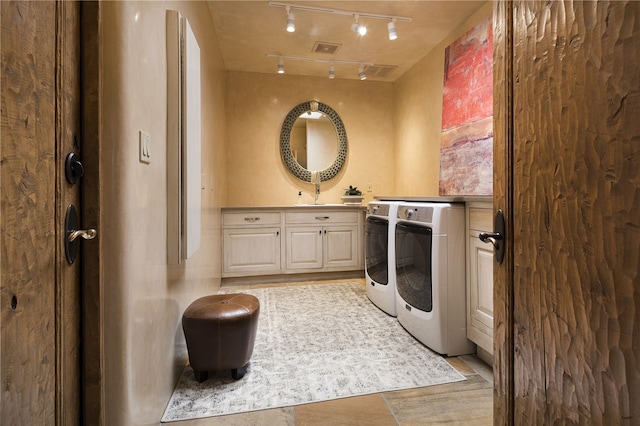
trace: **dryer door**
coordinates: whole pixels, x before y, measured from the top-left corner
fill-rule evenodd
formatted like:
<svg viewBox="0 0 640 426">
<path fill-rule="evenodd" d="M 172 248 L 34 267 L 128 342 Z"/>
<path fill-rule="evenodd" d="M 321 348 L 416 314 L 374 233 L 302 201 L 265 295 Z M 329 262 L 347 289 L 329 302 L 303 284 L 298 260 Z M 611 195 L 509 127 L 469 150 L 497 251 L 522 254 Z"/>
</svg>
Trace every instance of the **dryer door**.
<svg viewBox="0 0 640 426">
<path fill-rule="evenodd" d="M 389 224 L 388 220 L 373 216 L 368 216 L 365 225 L 365 268 L 369 278 L 377 284 L 387 285 L 389 280 L 388 273 L 388 245 L 389 233 L 388 235 Z"/>
<path fill-rule="evenodd" d="M 395 242 L 396 264 L 396 288 L 402 299 L 410 305 L 422 311 L 431 312 L 433 308 L 432 281 L 432 229 L 429 227 L 400 222 L 396 224 Z"/>
</svg>

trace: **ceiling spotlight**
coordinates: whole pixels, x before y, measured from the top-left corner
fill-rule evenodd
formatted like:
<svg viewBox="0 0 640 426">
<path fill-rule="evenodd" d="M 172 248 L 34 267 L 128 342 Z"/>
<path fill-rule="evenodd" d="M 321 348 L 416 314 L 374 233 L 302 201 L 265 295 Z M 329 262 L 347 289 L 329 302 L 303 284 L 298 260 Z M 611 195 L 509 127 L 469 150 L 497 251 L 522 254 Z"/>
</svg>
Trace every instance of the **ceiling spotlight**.
<svg viewBox="0 0 640 426">
<path fill-rule="evenodd" d="M 359 74 L 360 80 L 366 80 L 367 77 L 364 71 L 364 65 L 361 64 L 359 68 Z"/>
<path fill-rule="evenodd" d="M 397 38 L 397 34 L 395 25 L 396 19 L 397 18 L 392 18 L 391 22 L 388 23 L 388 34 L 389 40 L 396 40 Z"/>
<path fill-rule="evenodd" d="M 357 13 L 355 16 L 355 22 L 356 23 L 352 24 L 352 31 L 356 32 L 357 33 L 361 36 L 362 36 L 366 35 L 367 31 L 367 30 L 366 26 L 359 24 L 359 16 Z"/>
<path fill-rule="evenodd" d="M 335 73 L 334 66 L 332 65 L 330 65 L 328 78 L 330 79 L 334 79 L 335 77 Z"/>
<path fill-rule="evenodd" d="M 284 62 L 282 58 L 280 57 L 278 61 L 278 66 L 277 70 L 278 74 L 284 74 Z"/>
<path fill-rule="evenodd" d="M 295 19 L 294 15 L 290 11 L 290 6 L 286 6 L 287 16 L 287 26 L 286 28 L 287 32 L 295 32 Z"/>
</svg>

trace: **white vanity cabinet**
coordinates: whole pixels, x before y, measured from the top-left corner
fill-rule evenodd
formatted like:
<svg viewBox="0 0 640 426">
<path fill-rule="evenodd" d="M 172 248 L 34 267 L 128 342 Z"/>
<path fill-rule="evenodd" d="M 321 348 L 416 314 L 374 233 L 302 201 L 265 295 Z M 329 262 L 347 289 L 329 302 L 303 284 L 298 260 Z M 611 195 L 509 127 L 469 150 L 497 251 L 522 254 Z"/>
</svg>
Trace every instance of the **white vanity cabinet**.
<svg viewBox="0 0 640 426">
<path fill-rule="evenodd" d="M 273 273 L 279 273 L 281 269 L 281 215 L 279 211 L 249 211 L 242 212 L 222 213 L 223 231 L 223 276 L 238 276 Z"/>
<path fill-rule="evenodd" d="M 290 271 L 309 272 L 307 271 L 321 269 L 328 271 L 354 270 L 363 266 L 362 240 L 363 210 L 342 211 L 330 210 L 316 211 L 291 211 L 285 213 L 285 223 L 286 269 Z"/>
<path fill-rule="evenodd" d="M 482 232 L 493 232 L 493 210 L 492 203 L 484 202 L 467 202 L 466 206 L 467 236 L 467 337 L 490 355 L 493 355 L 493 276 L 494 254 L 492 245 L 481 242 L 478 235 Z"/>
<path fill-rule="evenodd" d="M 226 208 L 222 209 L 222 257 L 223 265 L 222 278 L 232 278 L 250 276 L 347 271 L 355 271 L 364 269 L 364 207 L 354 206 L 310 206 L 308 207 Z"/>
</svg>

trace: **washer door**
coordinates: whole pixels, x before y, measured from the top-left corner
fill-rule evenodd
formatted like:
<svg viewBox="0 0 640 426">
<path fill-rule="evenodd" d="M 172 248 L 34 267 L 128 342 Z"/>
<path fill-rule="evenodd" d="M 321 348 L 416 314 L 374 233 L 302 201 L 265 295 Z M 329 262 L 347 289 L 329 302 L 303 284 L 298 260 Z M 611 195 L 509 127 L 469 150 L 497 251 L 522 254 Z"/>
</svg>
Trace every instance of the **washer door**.
<svg viewBox="0 0 640 426">
<path fill-rule="evenodd" d="M 418 309 L 427 312 L 431 312 L 433 307 L 432 288 L 432 228 L 404 223 L 397 223 L 395 236 L 396 270 L 396 287 L 399 294 L 405 302 Z"/>
<path fill-rule="evenodd" d="M 370 216 L 366 219 L 365 230 L 365 268 L 369 278 L 377 284 L 387 285 L 389 280 L 388 273 L 388 245 L 389 233 L 388 235 L 389 224 L 388 220 L 376 217 Z"/>
</svg>

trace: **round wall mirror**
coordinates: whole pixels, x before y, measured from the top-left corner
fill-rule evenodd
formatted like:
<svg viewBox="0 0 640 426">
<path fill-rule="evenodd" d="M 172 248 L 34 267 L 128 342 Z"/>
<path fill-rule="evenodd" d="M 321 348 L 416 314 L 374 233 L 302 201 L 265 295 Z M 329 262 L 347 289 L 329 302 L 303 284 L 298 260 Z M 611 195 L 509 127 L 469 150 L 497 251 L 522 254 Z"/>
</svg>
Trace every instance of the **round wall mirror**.
<svg viewBox="0 0 640 426">
<path fill-rule="evenodd" d="M 290 172 L 299 179 L 306 182 L 311 182 L 311 171 L 317 171 L 322 182 L 327 181 L 336 176 L 345 163 L 347 150 L 347 138 L 343 123 L 338 114 L 329 106 L 317 101 L 308 101 L 300 104 L 293 108 L 286 117 L 282 126 L 280 141 L 281 156 L 285 165 Z"/>
</svg>

